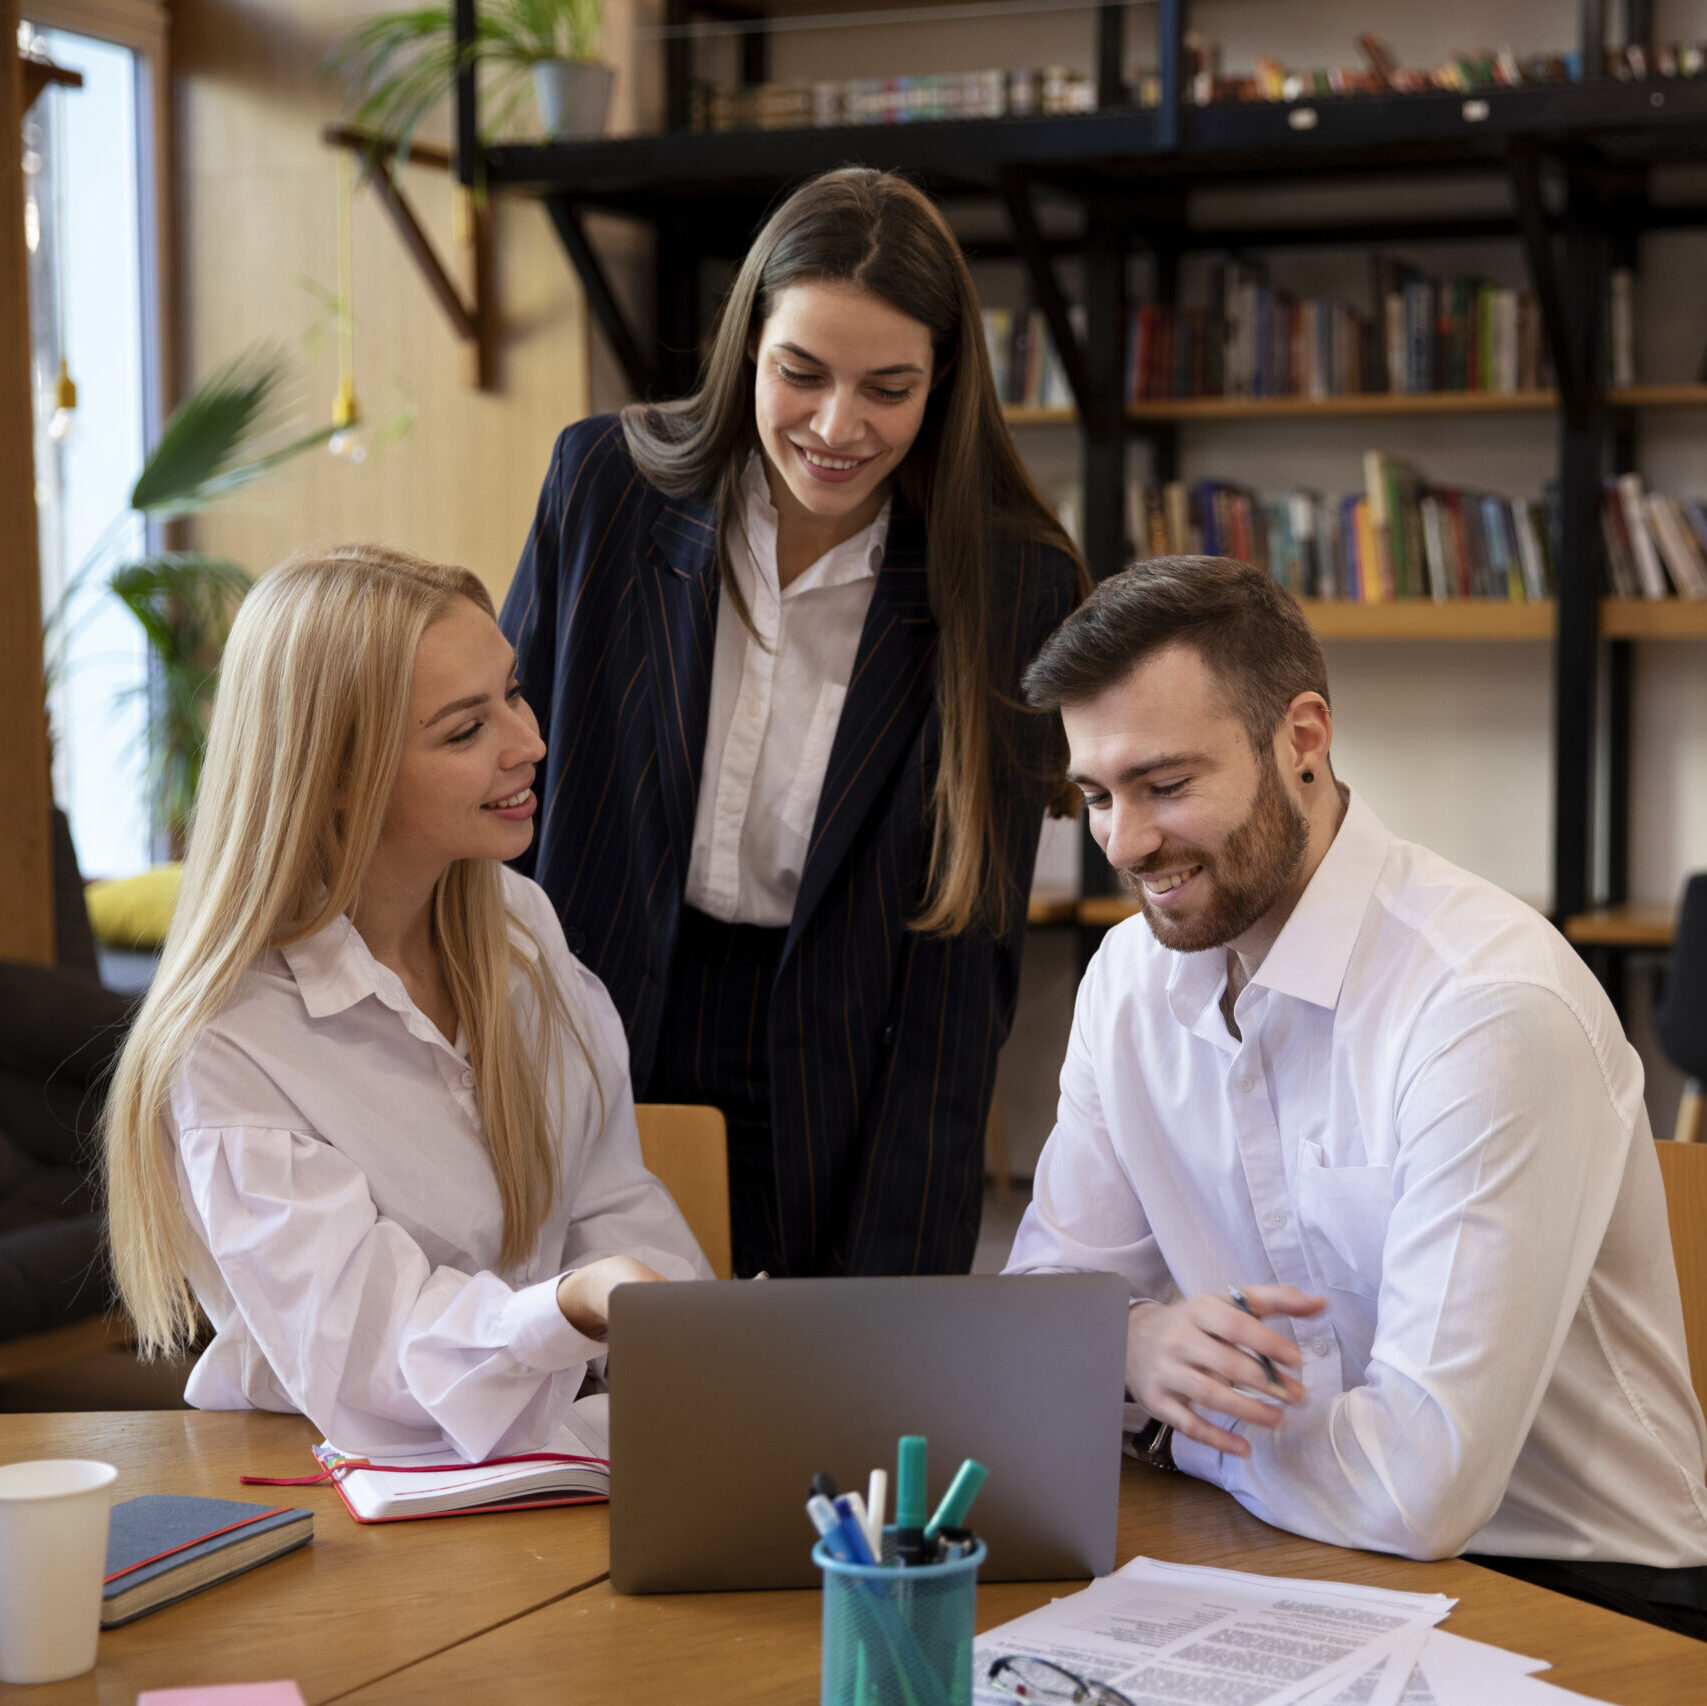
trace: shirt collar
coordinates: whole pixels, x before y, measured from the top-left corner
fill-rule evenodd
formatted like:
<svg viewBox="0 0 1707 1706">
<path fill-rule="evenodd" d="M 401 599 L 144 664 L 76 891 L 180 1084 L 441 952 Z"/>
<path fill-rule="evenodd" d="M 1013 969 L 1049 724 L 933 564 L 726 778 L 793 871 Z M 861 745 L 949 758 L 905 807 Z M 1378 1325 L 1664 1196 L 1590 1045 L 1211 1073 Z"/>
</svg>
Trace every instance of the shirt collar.
<svg viewBox="0 0 1707 1706">
<path fill-rule="evenodd" d="M 296 983 L 308 1015 L 315 1020 L 333 1016 L 372 996 L 408 1021 L 419 1020 L 436 1036 L 440 1035 L 412 1001 L 397 974 L 377 960 L 349 918 L 340 914 L 318 931 L 279 949 Z M 537 960 L 540 951 L 530 932 L 511 917 L 510 939 L 526 960 Z"/>
<path fill-rule="evenodd" d="M 280 949 L 311 1019 L 331 1017 L 372 995 L 396 1011 L 414 1010 L 397 975 L 377 961 L 348 917 L 340 915 L 316 932 Z"/>
<path fill-rule="evenodd" d="M 883 560 L 892 504 L 888 497 L 870 526 L 828 550 L 780 593 L 785 600 L 811 590 L 845 585 L 876 576 Z M 749 456 L 742 480 L 742 515 L 752 566 L 763 583 L 774 591 L 777 585 L 776 546 L 779 517 L 771 498 L 763 457 L 756 449 Z"/>
<path fill-rule="evenodd" d="M 1342 785 L 1348 810 L 1316 871 L 1251 981 L 1255 984 L 1331 1010 L 1336 1005 L 1352 952 L 1393 839 L 1370 807 L 1349 788 Z M 1192 1030 L 1221 995 L 1226 982 L 1227 950 L 1218 947 L 1197 952 L 1175 954 L 1166 985 L 1166 999 L 1177 1022 Z"/>
<path fill-rule="evenodd" d="M 1251 981 L 1324 1008 L 1335 1008 L 1356 942 L 1394 839 L 1369 806 L 1348 787 L 1344 788 L 1347 811 L 1332 842 L 1300 899 Z"/>
</svg>

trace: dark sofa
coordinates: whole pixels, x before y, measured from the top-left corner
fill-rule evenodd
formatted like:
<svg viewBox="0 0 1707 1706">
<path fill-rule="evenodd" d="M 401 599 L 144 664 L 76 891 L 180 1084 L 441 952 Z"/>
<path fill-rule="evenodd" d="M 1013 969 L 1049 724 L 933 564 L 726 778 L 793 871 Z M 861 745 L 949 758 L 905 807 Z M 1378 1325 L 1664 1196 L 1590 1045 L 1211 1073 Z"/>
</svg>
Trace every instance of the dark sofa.
<svg viewBox="0 0 1707 1706">
<path fill-rule="evenodd" d="M 68 824 L 58 810 L 53 814 L 58 965 L 45 967 L 0 962 L 0 1344 L 102 1315 L 113 1305 L 102 1246 L 104 1224 L 96 1198 L 95 1141 L 104 1084 L 123 1034 L 133 1002 L 102 986 Z"/>
</svg>

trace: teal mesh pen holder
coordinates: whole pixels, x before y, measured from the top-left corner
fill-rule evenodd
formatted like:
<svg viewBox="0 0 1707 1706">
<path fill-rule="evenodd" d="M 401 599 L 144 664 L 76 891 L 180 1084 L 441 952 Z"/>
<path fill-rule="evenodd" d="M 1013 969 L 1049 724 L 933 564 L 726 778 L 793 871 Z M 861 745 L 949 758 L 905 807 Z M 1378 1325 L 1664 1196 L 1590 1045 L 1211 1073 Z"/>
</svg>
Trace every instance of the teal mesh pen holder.
<svg viewBox="0 0 1707 1706">
<path fill-rule="evenodd" d="M 823 1574 L 821 1706 L 971 1706 L 976 1573 L 987 1552 L 981 1540 L 966 1557 L 913 1568 L 844 1564 L 832 1558 L 821 1540 L 812 1555 Z M 885 1529 L 885 1556 L 893 1552 L 893 1530 Z"/>
</svg>

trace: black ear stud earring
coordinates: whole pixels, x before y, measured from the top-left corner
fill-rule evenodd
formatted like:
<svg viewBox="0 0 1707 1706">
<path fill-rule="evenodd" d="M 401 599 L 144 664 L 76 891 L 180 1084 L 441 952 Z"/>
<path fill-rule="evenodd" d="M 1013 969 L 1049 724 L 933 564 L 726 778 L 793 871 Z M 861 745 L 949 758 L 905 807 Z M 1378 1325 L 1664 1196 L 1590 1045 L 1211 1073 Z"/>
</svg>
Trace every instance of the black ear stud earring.
<svg viewBox="0 0 1707 1706">
<path fill-rule="evenodd" d="M 1302 772 L 1301 779 L 1303 783 L 1308 784 L 1314 782 L 1314 775 L 1313 771 L 1307 770 Z"/>
</svg>

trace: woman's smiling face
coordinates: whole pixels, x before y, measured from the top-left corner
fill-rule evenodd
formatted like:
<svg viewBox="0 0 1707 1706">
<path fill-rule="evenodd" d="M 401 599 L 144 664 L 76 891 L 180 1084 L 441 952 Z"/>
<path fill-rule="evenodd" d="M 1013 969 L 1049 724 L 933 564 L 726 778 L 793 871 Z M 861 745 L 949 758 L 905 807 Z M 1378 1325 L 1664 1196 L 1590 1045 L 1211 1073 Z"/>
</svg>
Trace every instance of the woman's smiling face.
<svg viewBox="0 0 1707 1706">
<path fill-rule="evenodd" d="M 755 417 L 775 506 L 819 527 L 831 522 L 840 537 L 850 537 L 875 519 L 887 493 L 889 480 L 912 446 L 922 423 L 932 377 L 932 339 L 928 328 L 858 284 L 814 280 L 783 289 L 762 328 L 756 350 Z"/>
<path fill-rule="evenodd" d="M 425 631 L 416 653 L 407 730 L 369 878 L 396 888 L 430 886 L 452 861 L 473 858 L 511 859 L 526 850 L 532 839 L 536 802 L 531 783 L 545 749 L 535 719 L 516 684 L 514 652 L 490 616 L 463 597 Z"/>
</svg>

